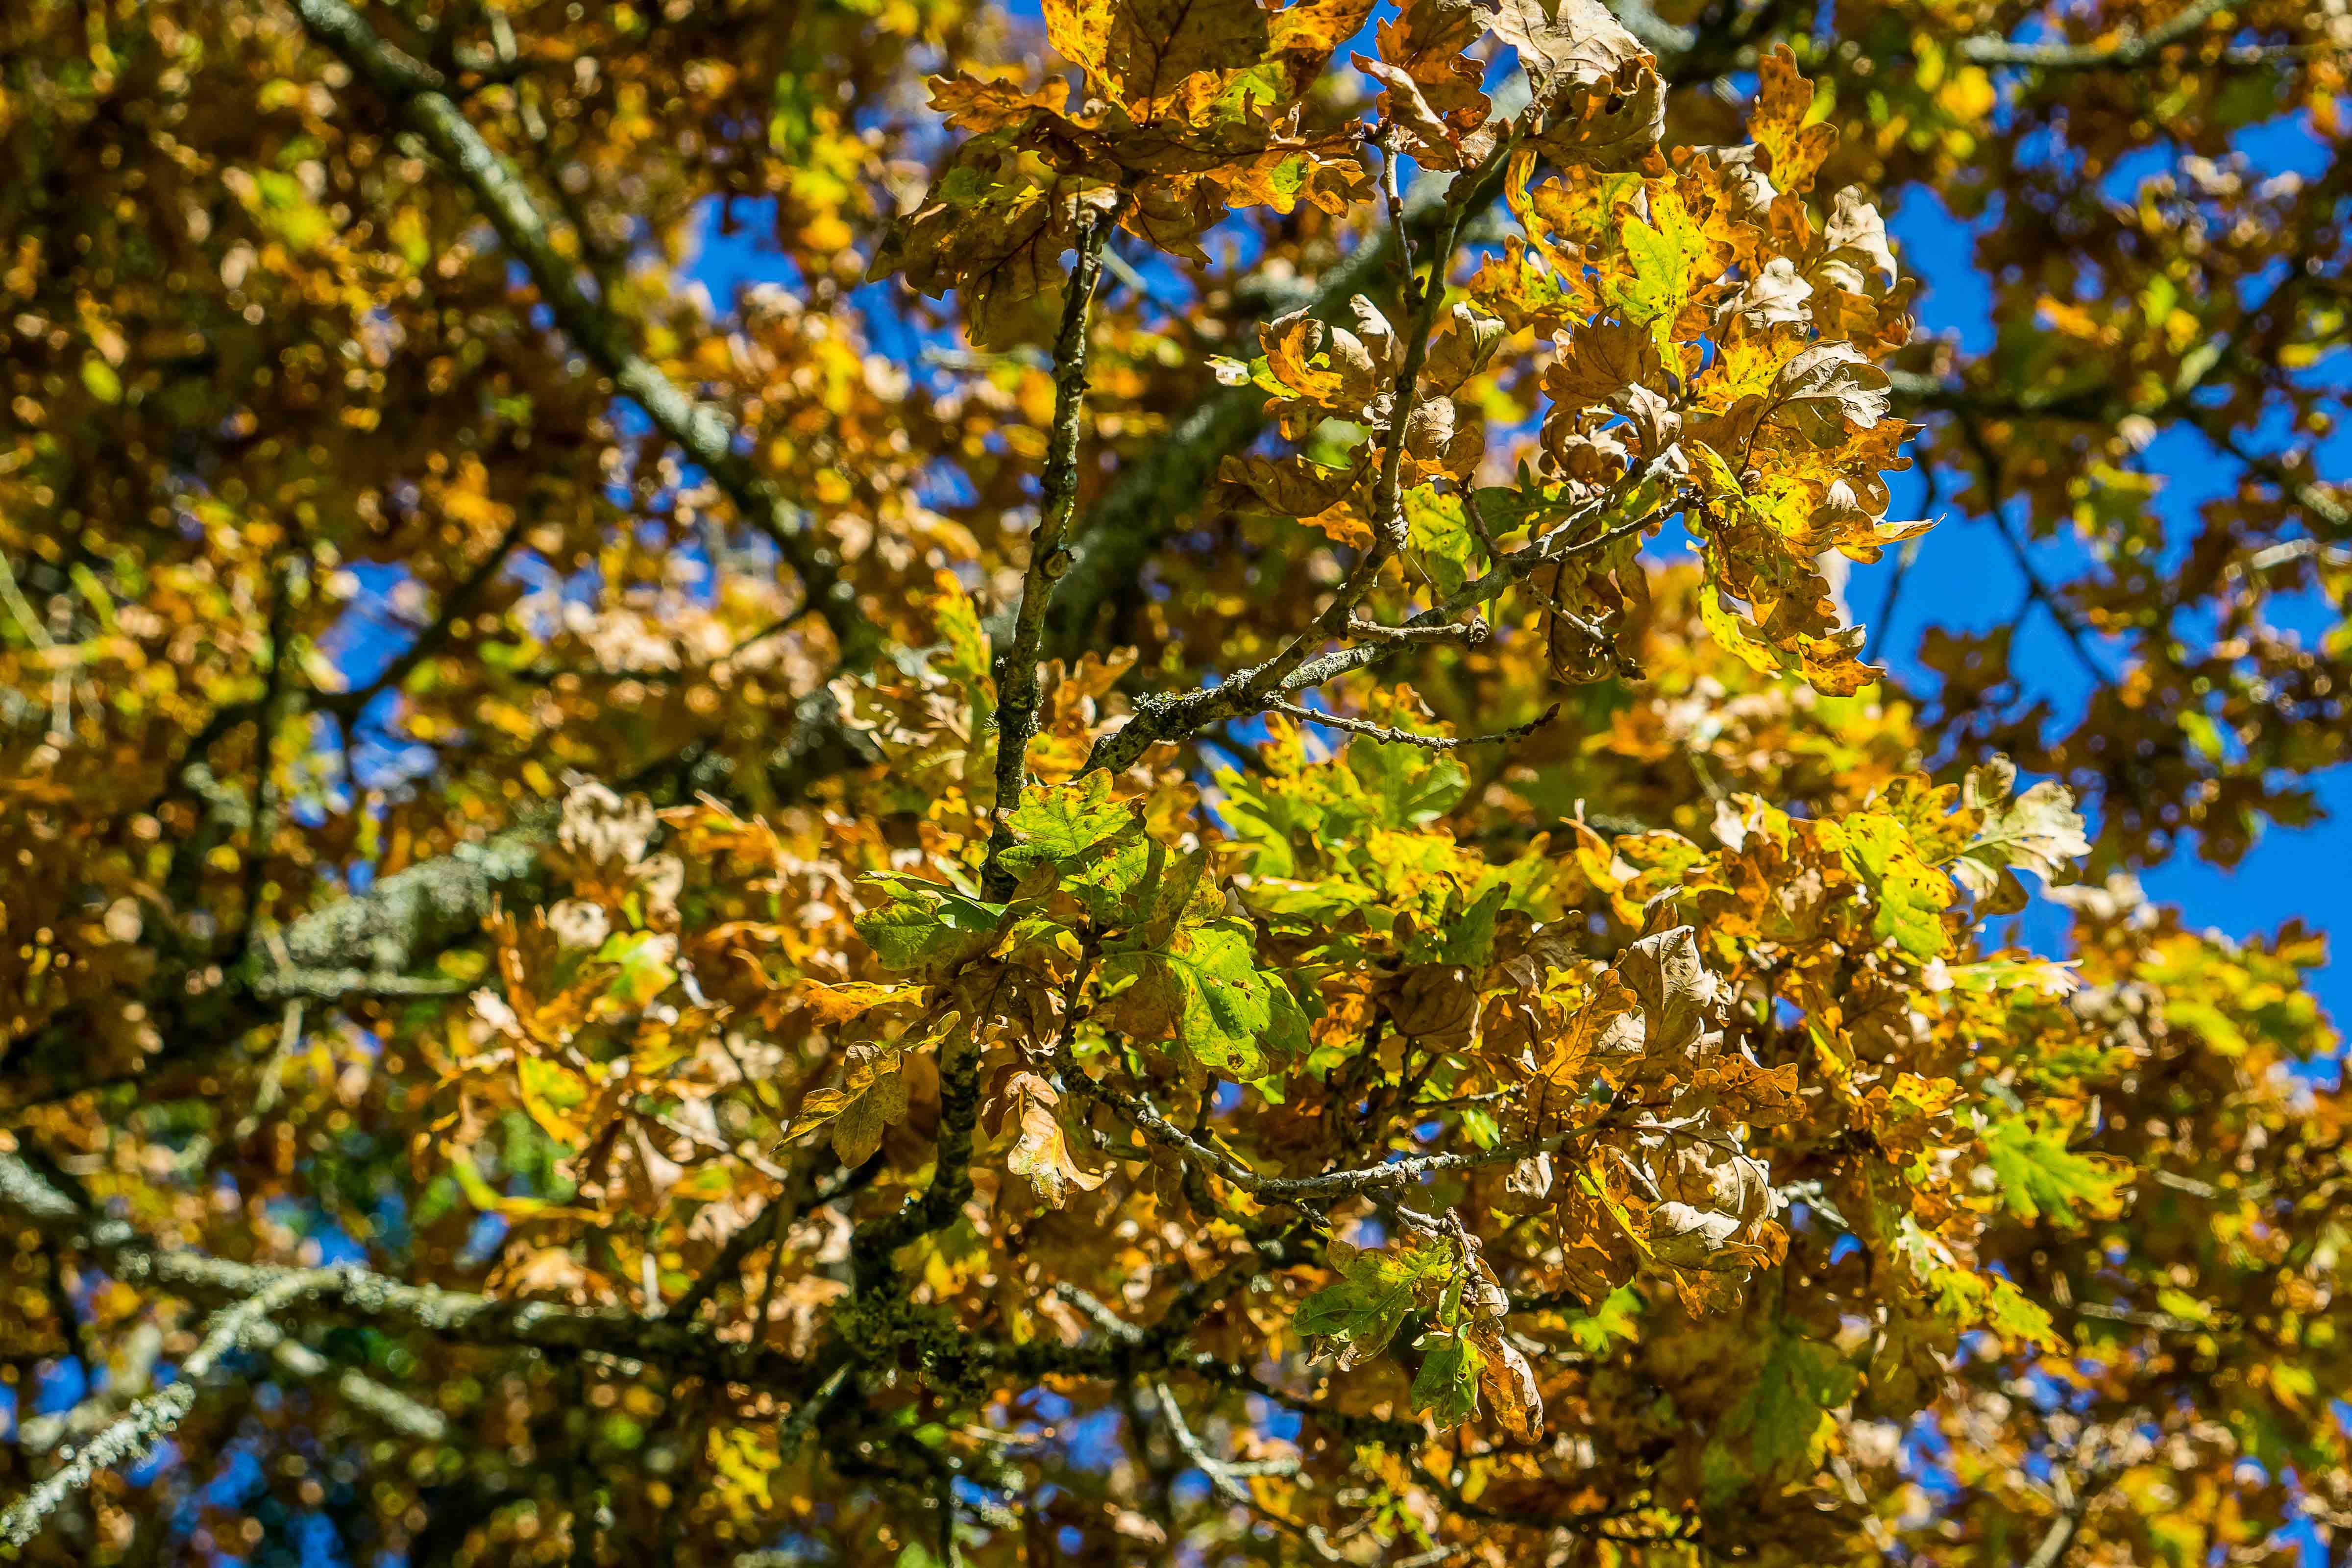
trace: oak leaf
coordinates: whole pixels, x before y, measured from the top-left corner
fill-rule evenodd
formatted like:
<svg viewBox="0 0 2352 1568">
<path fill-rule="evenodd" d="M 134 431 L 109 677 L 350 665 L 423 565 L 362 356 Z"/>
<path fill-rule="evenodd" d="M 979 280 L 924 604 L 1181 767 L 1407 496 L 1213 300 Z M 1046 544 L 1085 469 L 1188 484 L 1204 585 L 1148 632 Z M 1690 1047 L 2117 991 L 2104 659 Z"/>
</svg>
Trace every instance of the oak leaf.
<svg viewBox="0 0 2352 1568">
<path fill-rule="evenodd" d="M 848 1168 L 861 1164 L 879 1149 L 886 1129 L 905 1120 L 908 1108 L 908 1093 L 901 1050 L 895 1047 L 860 1043 L 848 1047 L 841 1086 L 812 1091 L 804 1100 L 792 1127 L 795 1135 L 826 1128 L 835 1157 Z"/>
</svg>

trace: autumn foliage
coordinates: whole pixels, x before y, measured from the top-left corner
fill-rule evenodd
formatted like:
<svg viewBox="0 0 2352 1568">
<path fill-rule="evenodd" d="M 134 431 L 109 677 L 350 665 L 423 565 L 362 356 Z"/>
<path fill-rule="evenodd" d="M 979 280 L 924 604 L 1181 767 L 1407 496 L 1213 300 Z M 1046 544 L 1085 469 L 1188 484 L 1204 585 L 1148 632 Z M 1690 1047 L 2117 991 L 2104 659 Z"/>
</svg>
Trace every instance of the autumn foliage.
<svg viewBox="0 0 2352 1568">
<path fill-rule="evenodd" d="M 948 0 L 25 0 L 0 22 L 0 1553 L 36 1563 L 1836 1564 L 2284 1563 L 2352 1525 L 2338 1038 L 2305 985 L 2325 946 L 2300 924 L 2234 941 L 2142 894 L 2136 870 L 2302 824 L 2352 731 L 2352 500 L 2315 473 L 2345 321 L 2345 16 L 2274 0 L 2047 6 L 1553 0 L 1047 0 L 1031 19 Z M 1969 226 L 1990 348 L 1931 335 L 1888 216 L 1919 202 Z M 2026 588 L 1987 626 L 1981 583 L 1908 574 L 1931 524 L 1997 537 Z M 2292 113 L 2323 172 L 2265 175 L 2235 139 Z M 2190 444 L 2225 478 L 2189 526 L 2161 495 Z M 2054 703 L 2021 650 L 2041 633 L 2090 693 Z"/>
</svg>

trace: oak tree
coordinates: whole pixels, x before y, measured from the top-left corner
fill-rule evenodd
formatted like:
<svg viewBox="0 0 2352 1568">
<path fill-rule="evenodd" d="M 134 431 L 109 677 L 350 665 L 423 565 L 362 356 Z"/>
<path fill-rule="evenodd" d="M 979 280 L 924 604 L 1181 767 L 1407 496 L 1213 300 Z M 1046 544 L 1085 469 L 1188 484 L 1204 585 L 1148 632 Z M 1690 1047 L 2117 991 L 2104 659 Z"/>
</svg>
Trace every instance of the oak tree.
<svg viewBox="0 0 2352 1568">
<path fill-rule="evenodd" d="M 946 0 L 22 0 L 0 31 L 0 1552 L 43 1563 L 2026 1564 L 2297 1561 L 2348 1527 L 2346 1101 L 2304 926 L 2234 941 L 2144 895 L 2137 871 L 2306 823 L 2352 732 L 2352 497 L 2317 474 L 2347 329 L 2347 14 L 2303 0 L 1045 0 L 1034 17 Z M 1936 207 L 1968 245 L 1980 331 L 1937 335 L 1890 216 Z M 1991 584 L 1909 572 L 1931 525 L 1997 539 L 2022 596 L 1981 615 Z M 2023 644 L 2053 630 L 2088 696 L 2058 702 Z M 2242 149 L 2286 124 L 2315 172 L 2267 172 Z M 2163 495 L 2193 468 L 2213 490 L 2189 516 Z"/>
</svg>

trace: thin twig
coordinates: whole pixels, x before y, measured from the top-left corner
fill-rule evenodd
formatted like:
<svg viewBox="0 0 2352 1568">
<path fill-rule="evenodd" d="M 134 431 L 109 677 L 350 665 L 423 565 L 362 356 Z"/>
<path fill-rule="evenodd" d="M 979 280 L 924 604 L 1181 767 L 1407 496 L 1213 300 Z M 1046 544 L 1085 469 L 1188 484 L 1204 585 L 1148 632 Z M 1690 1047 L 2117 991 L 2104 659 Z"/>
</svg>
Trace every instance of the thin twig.
<svg viewBox="0 0 2352 1568">
<path fill-rule="evenodd" d="M 1406 1156 L 1377 1165 L 1295 1177 L 1265 1177 L 1213 1147 L 1191 1136 L 1133 1096 L 1090 1079 L 1074 1063 L 1063 1062 L 1057 1067 L 1071 1088 L 1110 1107 L 1145 1136 L 1258 1198 L 1299 1205 L 1322 1205 L 1338 1196 L 1368 1194 L 1418 1184 L 1431 1176 L 1518 1161 L 1569 1147 L 1585 1135 L 1580 1129 L 1476 1152 Z"/>
<path fill-rule="evenodd" d="M 1266 1519 L 1304 1540 L 1323 1562 L 1339 1562 L 1340 1556 L 1319 1526 L 1304 1524 L 1260 1504 L 1242 1479 L 1246 1472 L 1241 1466 L 1213 1457 L 1185 1421 L 1174 1395 L 1165 1380 L 1155 1379 L 1150 1388 L 1157 1409 L 1186 1458 L 1207 1477 L 1214 1489 L 1230 1502 L 1259 1517 Z"/>
<path fill-rule="evenodd" d="M 1407 744 L 1439 751 L 1468 746 L 1516 742 L 1552 722 L 1561 709 L 1556 701 L 1538 717 L 1520 725 L 1491 733 L 1463 737 L 1447 737 L 1419 734 L 1380 724 L 1363 719 L 1317 710 L 1279 698 L 1269 701 L 1268 709 L 1303 721 L 1365 736 L 1382 742 Z"/>
<path fill-rule="evenodd" d="M 0 1152 L 0 1208 L 16 1214 L 68 1247 L 93 1254 L 124 1284 L 155 1287 L 192 1300 L 232 1303 L 256 1297 L 283 1279 L 299 1278 L 316 1281 L 305 1310 L 422 1330 L 453 1342 L 606 1354 L 793 1393 L 805 1387 L 812 1374 L 809 1364 L 757 1343 L 722 1342 L 709 1328 L 623 1310 L 571 1308 L 542 1300 L 512 1300 L 407 1283 L 360 1268 L 302 1270 L 217 1258 L 203 1253 L 162 1247 L 122 1221 L 98 1215 L 34 1167 L 22 1153 Z"/>
<path fill-rule="evenodd" d="M 1187 740 L 1203 729 L 1265 710 L 1269 698 L 1286 697 L 1392 658 L 1414 635 L 1452 624 L 1458 616 L 1495 599 L 1534 573 L 1627 533 L 1654 526 L 1683 503 L 1679 492 L 1641 516 L 1585 540 L 1567 537 L 1591 520 L 1591 510 L 1580 510 L 1541 540 L 1502 557 L 1491 570 L 1389 631 L 1397 635 L 1337 648 L 1297 665 L 1289 675 L 1262 692 L 1257 688 L 1264 665 L 1218 686 L 1200 688 L 1173 699 L 1146 700 L 1122 727 L 1098 738 L 1087 757 L 1086 772 L 1100 767 L 1120 772 L 1157 742 Z"/>
<path fill-rule="evenodd" d="M 1866 665 L 1882 649 L 1891 629 L 1906 583 L 1921 548 L 1921 540 L 1916 537 L 1903 542 L 1878 616 L 1867 634 L 1862 658 Z M 1939 499 L 1940 489 L 1931 456 L 1922 448 L 1916 455 L 1923 485 L 1922 514 L 1932 518 Z"/>
<path fill-rule="evenodd" d="M 283 1069 L 300 1039 L 303 1021 L 303 1004 L 299 998 L 287 1003 L 278 1041 L 261 1072 L 249 1110 L 237 1121 L 231 1133 L 231 1144 L 241 1144 L 250 1137 L 283 1098 Z"/>
<path fill-rule="evenodd" d="M 2112 689 L 2116 679 L 2091 652 L 2084 632 L 2069 608 L 2044 582 L 2004 514 L 2005 491 L 2000 463 L 1977 419 L 1962 419 L 1962 428 L 1980 465 L 1987 491 L 1987 513 L 2025 582 L 2029 596 L 2047 612 L 2062 632 L 2076 659 L 2098 685 Z"/>
<path fill-rule="evenodd" d="M 519 510 L 507 531 L 472 571 L 449 591 L 436 619 L 425 626 L 386 667 L 362 687 L 314 698 L 312 707 L 347 723 L 355 720 L 377 697 L 402 685 L 412 671 L 455 639 L 459 621 L 471 614 L 479 597 L 529 531 L 529 515 Z"/>
<path fill-rule="evenodd" d="M 255 1324 L 246 1342 L 250 1350 L 268 1352 L 281 1369 L 295 1376 L 315 1381 L 331 1379 L 335 1390 L 346 1403 L 371 1415 L 404 1435 L 425 1442 L 440 1443 L 447 1436 L 447 1422 L 438 1412 L 351 1367 L 338 1368 L 328 1357 L 268 1321 Z"/>
</svg>

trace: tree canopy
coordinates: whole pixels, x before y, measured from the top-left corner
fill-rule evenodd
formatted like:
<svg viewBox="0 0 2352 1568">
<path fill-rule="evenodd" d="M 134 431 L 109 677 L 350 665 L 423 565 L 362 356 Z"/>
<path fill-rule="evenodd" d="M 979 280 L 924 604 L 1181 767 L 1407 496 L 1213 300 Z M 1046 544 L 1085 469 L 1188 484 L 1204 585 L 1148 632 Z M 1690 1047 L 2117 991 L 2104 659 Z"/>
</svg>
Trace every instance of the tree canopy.
<svg viewBox="0 0 2352 1568">
<path fill-rule="evenodd" d="M 18 0 L 0 27 L 0 1554 L 48 1563 L 756 1564 L 2018 1565 L 2333 1562 L 2352 1522 L 2347 1104 L 2308 929 L 2225 935 L 2143 893 L 2137 873 L 2315 820 L 2315 784 L 2352 745 L 2352 495 L 2317 471 L 2343 399 L 2352 12 L 2311 1 L 1044 0 L 1041 14 L 922 0 Z M 1920 279 L 1889 218 L 1934 207 L 1979 297 L 1968 331 L 1920 331 Z M 1982 531 L 2024 589 L 1910 569 L 1930 527 Z M 2087 696 L 2053 697 L 2021 639 L 2054 634 Z M 2285 126 L 2308 168 L 2267 169 L 2246 147 Z"/>
</svg>

